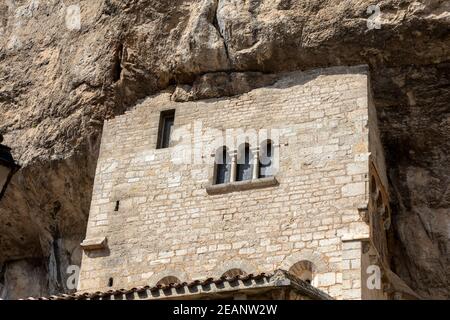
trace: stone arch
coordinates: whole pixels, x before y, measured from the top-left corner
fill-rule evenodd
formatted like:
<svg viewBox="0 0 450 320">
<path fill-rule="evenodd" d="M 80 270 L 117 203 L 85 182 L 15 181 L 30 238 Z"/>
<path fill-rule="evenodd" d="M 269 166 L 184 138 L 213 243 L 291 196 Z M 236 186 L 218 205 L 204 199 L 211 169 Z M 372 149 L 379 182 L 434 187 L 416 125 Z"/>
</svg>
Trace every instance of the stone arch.
<svg viewBox="0 0 450 320">
<path fill-rule="evenodd" d="M 293 274 L 303 280 L 309 280 L 313 286 L 320 287 L 323 282 L 323 277 L 330 273 L 334 273 L 338 271 L 338 267 L 333 263 L 329 263 L 327 258 L 323 254 L 307 249 L 293 254 L 289 256 L 283 261 L 281 265 L 281 269 L 287 270 L 293 272 Z M 301 267 L 303 262 L 306 262 L 311 265 L 311 269 L 306 271 L 311 273 L 302 274 L 301 270 L 294 270 L 299 266 Z M 310 275 L 310 279 L 303 279 L 301 278 L 306 275 Z M 297 271 L 298 274 L 294 274 Z M 335 278 L 334 274 L 333 276 L 334 280 Z"/>
<path fill-rule="evenodd" d="M 314 264 L 317 273 L 324 273 L 336 270 L 336 264 L 329 264 L 326 259 L 322 254 L 315 252 L 311 250 L 301 250 L 303 251 L 296 252 L 285 258 L 280 267 L 281 269 L 285 270 L 289 270 L 293 266 L 300 261 L 309 261 Z"/>
<path fill-rule="evenodd" d="M 256 267 L 251 263 L 247 261 L 241 260 L 230 260 L 232 261 L 227 261 L 220 265 L 215 271 L 213 277 L 220 277 L 227 273 L 228 271 L 233 270 L 240 270 L 245 274 L 254 274 L 258 273 L 258 271 Z"/>
<path fill-rule="evenodd" d="M 234 269 L 230 269 L 223 274 L 222 275 L 221 277 L 232 278 L 236 277 L 237 276 L 243 276 L 247 275 L 247 273 L 241 269 L 237 268 L 232 268 Z"/>
<path fill-rule="evenodd" d="M 290 267 L 289 272 L 294 275 L 298 278 L 306 282 L 311 284 L 315 284 L 316 274 L 317 269 L 313 262 L 312 262 L 308 260 L 302 260 L 295 263 L 295 264 Z"/>
<path fill-rule="evenodd" d="M 162 278 L 156 283 L 157 287 L 158 285 L 167 286 L 173 284 L 177 284 L 181 283 L 181 280 L 178 278 L 174 276 L 166 276 Z"/>
<path fill-rule="evenodd" d="M 183 271 L 177 270 L 172 270 L 168 269 L 170 270 L 165 270 L 160 272 L 156 272 L 151 276 L 149 280 L 149 284 L 152 286 L 156 285 L 161 281 L 164 279 L 166 281 L 177 279 L 181 282 L 186 280 L 188 278 L 187 274 Z"/>
</svg>

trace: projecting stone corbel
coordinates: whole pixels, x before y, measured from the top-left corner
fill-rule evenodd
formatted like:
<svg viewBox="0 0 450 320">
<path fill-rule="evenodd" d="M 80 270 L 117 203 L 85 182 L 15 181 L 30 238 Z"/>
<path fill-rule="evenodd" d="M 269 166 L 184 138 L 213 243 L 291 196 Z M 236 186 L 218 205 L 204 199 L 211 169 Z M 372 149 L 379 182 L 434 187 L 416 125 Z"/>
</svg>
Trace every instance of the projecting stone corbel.
<svg viewBox="0 0 450 320">
<path fill-rule="evenodd" d="M 364 222 L 369 223 L 369 216 L 368 205 L 366 203 L 358 205 L 357 209 L 360 216 Z"/>
<path fill-rule="evenodd" d="M 107 246 L 107 238 L 105 237 L 96 237 L 98 238 L 85 239 L 81 244 L 82 249 L 86 251 L 98 250 L 105 249 Z"/>
</svg>

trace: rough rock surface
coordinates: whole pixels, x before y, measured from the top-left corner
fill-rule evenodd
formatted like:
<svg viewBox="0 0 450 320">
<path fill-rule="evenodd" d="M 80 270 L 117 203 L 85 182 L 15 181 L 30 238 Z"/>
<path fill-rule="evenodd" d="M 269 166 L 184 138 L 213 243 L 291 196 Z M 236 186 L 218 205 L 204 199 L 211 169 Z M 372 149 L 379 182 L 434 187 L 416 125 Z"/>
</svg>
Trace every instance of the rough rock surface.
<svg viewBox="0 0 450 320">
<path fill-rule="evenodd" d="M 9 298 L 66 291 L 67 266 L 80 263 L 79 242 L 84 238 L 102 121 L 132 107 L 138 100 L 167 88 L 176 88 L 173 98 L 180 101 L 222 95 L 231 95 L 270 82 L 270 73 L 336 65 L 368 64 L 388 161 L 394 217 L 394 230 L 390 245 L 395 271 L 422 297 L 449 298 L 450 174 L 449 158 L 450 140 L 450 3 L 445 0 L 408 1 L 404 0 L 381 0 L 381 29 L 367 29 L 367 19 L 373 17 L 366 11 L 371 1 L 357 0 L 74 0 L 7 0 L 0 3 L 0 129 L 22 167 L 15 176 L 0 206 L 0 297 Z M 77 15 L 78 7 L 81 19 L 78 26 Z"/>
</svg>

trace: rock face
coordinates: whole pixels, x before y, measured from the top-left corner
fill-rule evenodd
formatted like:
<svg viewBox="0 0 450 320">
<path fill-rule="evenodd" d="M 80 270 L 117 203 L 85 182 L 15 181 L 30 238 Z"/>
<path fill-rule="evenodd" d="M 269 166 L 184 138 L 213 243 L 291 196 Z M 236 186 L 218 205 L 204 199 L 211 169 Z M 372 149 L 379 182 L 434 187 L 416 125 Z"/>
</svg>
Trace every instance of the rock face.
<svg viewBox="0 0 450 320">
<path fill-rule="evenodd" d="M 450 132 L 450 4 L 444 0 L 411 1 L 395 0 L 380 1 L 381 28 L 369 28 L 377 11 L 367 11 L 368 1 L 306 0 L 93 0 L 69 1 L 8 0 L 0 2 L 0 131 L 23 168 L 15 176 L 0 206 L 0 295 L 6 299 L 67 291 L 67 266 L 80 264 L 79 244 L 84 237 L 101 130 L 103 120 L 122 113 L 143 98 L 165 89 L 174 90 L 173 99 L 179 101 L 240 93 L 271 82 L 271 73 L 337 65 L 368 64 L 387 158 L 394 215 L 394 229 L 390 245 L 394 269 L 420 296 L 432 298 L 450 298 L 449 250 L 450 170 L 449 164 Z"/>
</svg>

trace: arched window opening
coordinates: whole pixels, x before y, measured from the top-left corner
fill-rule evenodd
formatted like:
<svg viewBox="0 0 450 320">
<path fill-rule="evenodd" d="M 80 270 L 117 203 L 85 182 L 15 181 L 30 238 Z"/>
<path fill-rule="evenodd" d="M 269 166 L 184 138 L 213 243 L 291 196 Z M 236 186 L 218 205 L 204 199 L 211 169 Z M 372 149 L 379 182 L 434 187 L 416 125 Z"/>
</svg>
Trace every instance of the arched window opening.
<svg viewBox="0 0 450 320">
<path fill-rule="evenodd" d="M 383 197 L 381 193 L 382 192 L 378 192 L 376 202 L 377 209 L 379 209 L 383 207 Z"/>
<path fill-rule="evenodd" d="M 237 174 L 236 181 L 241 181 L 250 180 L 252 179 L 253 171 L 253 155 L 250 149 L 250 145 L 247 143 L 245 144 L 244 144 L 239 147 L 237 163 Z"/>
<path fill-rule="evenodd" d="M 260 178 L 269 177 L 273 176 L 273 154 L 274 156 L 273 144 L 271 140 L 267 140 L 265 141 L 264 141 L 260 148 L 260 155 L 259 162 L 260 160 L 259 169 L 259 176 Z"/>
<path fill-rule="evenodd" d="M 384 207 L 383 216 L 383 225 L 385 230 L 388 230 L 390 228 L 390 224 L 391 222 L 389 216 L 389 210 L 387 206 Z"/>
<path fill-rule="evenodd" d="M 178 284 L 182 282 L 176 277 L 174 276 L 167 276 L 163 278 L 156 283 L 157 286 L 167 286 L 175 284 Z"/>
<path fill-rule="evenodd" d="M 370 185 L 370 189 L 373 196 L 376 196 L 378 190 L 377 189 L 376 179 L 375 176 L 372 176 Z"/>
<path fill-rule="evenodd" d="M 225 272 L 222 276 L 224 278 L 234 278 L 238 276 L 244 276 L 248 274 L 244 271 L 238 268 L 234 268 Z"/>
<path fill-rule="evenodd" d="M 228 152 L 226 146 L 222 147 L 217 150 L 215 158 L 216 174 L 215 184 L 221 184 L 228 183 L 230 180 L 231 168 L 231 159 Z"/>
<path fill-rule="evenodd" d="M 298 278 L 310 284 L 312 284 L 314 280 L 316 268 L 312 262 L 305 260 L 295 263 L 289 270 L 289 272 Z"/>
</svg>

